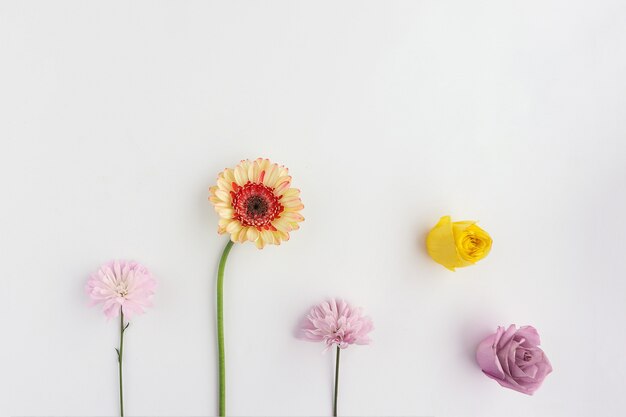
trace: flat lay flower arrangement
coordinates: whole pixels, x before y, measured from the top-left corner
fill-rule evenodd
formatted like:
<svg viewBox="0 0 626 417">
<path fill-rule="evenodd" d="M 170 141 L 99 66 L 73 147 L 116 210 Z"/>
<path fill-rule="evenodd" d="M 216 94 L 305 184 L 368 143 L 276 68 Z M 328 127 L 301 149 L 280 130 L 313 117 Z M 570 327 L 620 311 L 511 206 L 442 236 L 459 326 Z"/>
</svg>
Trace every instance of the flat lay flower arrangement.
<svg viewBox="0 0 626 417">
<path fill-rule="evenodd" d="M 292 187 L 292 179 L 287 168 L 263 158 L 243 160 L 233 168 L 227 168 L 218 174 L 216 184 L 209 188 L 209 199 L 218 216 L 217 233 L 229 237 L 219 258 L 214 297 L 216 304 L 216 341 L 218 349 L 217 365 L 219 385 L 217 411 L 220 416 L 225 416 L 227 403 L 226 388 L 226 338 L 224 321 L 224 286 L 226 261 L 235 243 L 250 243 L 260 250 L 269 245 L 280 245 L 290 239 L 290 233 L 298 229 L 305 218 L 300 214 L 304 207 L 300 197 L 300 190 Z M 476 340 L 476 369 L 503 387 L 528 395 L 534 394 L 552 371 L 550 361 L 541 348 L 538 330 L 529 325 L 518 327 L 513 324 L 506 328 L 498 326 L 495 332 L 481 340 Z M 124 417 L 123 365 L 124 337 L 130 326 L 130 319 L 144 312 L 150 305 L 157 283 L 146 267 L 134 261 L 112 261 L 102 265 L 87 281 L 86 290 L 92 304 L 101 304 L 106 318 L 119 318 L 119 345 L 115 349 L 117 359 L 120 415 Z M 334 350 L 334 382 L 332 404 L 328 406 L 334 416 L 338 415 L 341 352 L 354 345 L 366 345 L 370 343 L 370 334 L 374 329 L 373 320 L 359 307 L 355 307 L 342 298 L 330 298 L 314 306 L 309 310 L 299 330 L 299 339 L 321 343 L 323 352 Z M 472 220 L 452 220 L 450 216 L 443 216 L 428 234 L 424 245 L 426 251 L 434 261 L 451 271 L 473 265 L 487 257 L 492 247 L 492 237 Z"/>
</svg>

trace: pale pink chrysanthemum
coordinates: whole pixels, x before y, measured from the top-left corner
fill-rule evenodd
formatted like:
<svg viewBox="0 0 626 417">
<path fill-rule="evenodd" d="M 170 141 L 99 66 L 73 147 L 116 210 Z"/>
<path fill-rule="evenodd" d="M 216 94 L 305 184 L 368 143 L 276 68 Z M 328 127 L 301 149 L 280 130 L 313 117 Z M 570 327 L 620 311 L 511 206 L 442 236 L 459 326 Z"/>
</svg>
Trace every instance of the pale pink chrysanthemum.
<svg viewBox="0 0 626 417">
<path fill-rule="evenodd" d="M 355 308 L 351 306 L 343 300 L 331 299 L 313 307 L 306 317 L 305 322 L 302 328 L 302 335 L 306 340 L 323 342 L 326 346 L 325 350 L 330 349 L 334 344 L 343 350 L 352 344 L 357 344 L 362 345 L 369 344 L 370 340 L 368 333 L 373 330 L 373 324 L 370 318 L 363 315 L 361 308 Z"/>
<path fill-rule="evenodd" d="M 119 316 L 121 310 L 124 315 L 129 318 L 136 314 L 142 314 L 145 308 L 151 306 L 151 298 L 154 293 L 156 282 L 147 268 L 137 262 L 121 260 L 119 261 L 111 261 L 101 266 L 98 271 L 90 276 L 86 286 L 86 291 L 90 298 L 93 306 L 102 303 L 104 314 L 110 318 Z"/>
</svg>

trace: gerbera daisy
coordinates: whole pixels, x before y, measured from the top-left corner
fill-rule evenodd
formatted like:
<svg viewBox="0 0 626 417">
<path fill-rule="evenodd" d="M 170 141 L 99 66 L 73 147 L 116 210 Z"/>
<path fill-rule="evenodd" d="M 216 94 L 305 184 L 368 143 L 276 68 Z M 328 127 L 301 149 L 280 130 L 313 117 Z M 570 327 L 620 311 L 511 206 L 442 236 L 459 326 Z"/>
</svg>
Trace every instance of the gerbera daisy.
<svg viewBox="0 0 626 417">
<path fill-rule="evenodd" d="M 303 221 L 304 217 L 299 213 L 304 207 L 300 198 L 300 190 L 291 187 L 291 177 L 286 168 L 270 161 L 269 159 L 259 158 L 253 161 L 244 159 L 234 169 L 228 168 L 218 175 L 217 185 L 210 188 L 210 200 L 219 216 L 218 234 L 229 233 L 232 241 L 242 243 L 246 241 L 254 242 L 260 250 L 267 244 L 279 244 L 284 240 L 289 240 L 289 232 L 299 229 L 298 223 Z"/>
<path fill-rule="evenodd" d="M 242 243 L 248 241 L 253 242 L 260 250 L 267 244 L 279 245 L 281 241 L 289 239 L 289 232 L 297 229 L 304 218 L 299 212 L 304 207 L 300 198 L 300 190 L 291 187 L 291 178 L 286 167 L 273 163 L 268 159 L 259 158 L 253 161 L 244 159 L 233 169 L 227 168 L 217 176 L 217 185 L 210 188 L 210 200 L 220 217 L 218 228 L 219 234 L 230 233 L 230 238 L 223 251 L 219 262 L 216 293 L 219 385 L 219 402 L 218 411 L 220 416 L 226 416 L 225 353 L 223 291 L 225 265 L 231 249 L 235 242 Z"/>
</svg>

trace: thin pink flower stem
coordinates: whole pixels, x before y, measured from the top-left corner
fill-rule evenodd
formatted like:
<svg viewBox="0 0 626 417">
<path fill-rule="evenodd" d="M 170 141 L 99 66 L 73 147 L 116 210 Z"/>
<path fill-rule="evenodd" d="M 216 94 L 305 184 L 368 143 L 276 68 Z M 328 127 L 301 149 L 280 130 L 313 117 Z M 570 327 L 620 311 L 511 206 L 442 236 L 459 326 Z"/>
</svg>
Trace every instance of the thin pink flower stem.
<svg viewBox="0 0 626 417">
<path fill-rule="evenodd" d="M 337 346 L 336 351 L 336 355 L 335 378 L 334 392 L 333 409 L 333 417 L 337 417 L 338 413 L 337 412 L 338 392 L 339 372 L 340 352 L 340 348 L 341 347 Z"/>
<path fill-rule="evenodd" d="M 120 409 L 120 416 L 124 417 L 123 391 L 123 372 L 122 368 L 123 354 L 123 350 L 124 332 L 128 327 L 130 323 L 124 324 L 124 315 L 120 307 L 120 342 L 119 349 L 116 349 L 118 355 L 119 377 L 119 387 Z"/>
</svg>

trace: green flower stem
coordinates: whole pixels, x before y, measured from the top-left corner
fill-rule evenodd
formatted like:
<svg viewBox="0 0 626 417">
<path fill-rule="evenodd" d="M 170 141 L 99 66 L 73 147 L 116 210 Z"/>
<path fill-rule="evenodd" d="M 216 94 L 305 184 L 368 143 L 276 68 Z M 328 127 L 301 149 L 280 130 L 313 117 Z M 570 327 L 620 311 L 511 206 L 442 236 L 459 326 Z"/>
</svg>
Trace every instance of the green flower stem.
<svg viewBox="0 0 626 417">
<path fill-rule="evenodd" d="M 219 366 L 219 416 L 225 416 L 226 395 L 225 378 L 225 358 L 224 335 L 223 312 L 223 290 L 224 272 L 226 261 L 233 244 L 232 240 L 229 240 L 223 251 L 219 264 L 218 270 L 217 289 L 217 319 Z"/>
<path fill-rule="evenodd" d="M 335 417 L 338 415 L 337 412 L 338 391 L 339 373 L 340 353 L 340 349 L 337 345 L 336 351 L 335 382 L 334 388 L 333 411 L 333 416 Z"/>
<path fill-rule="evenodd" d="M 123 372 L 122 368 L 123 356 L 123 348 L 124 334 L 130 323 L 124 324 L 124 315 L 120 308 L 120 342 L 119 349 L 116 349 L 118 356 L 119 378 L 119 389 L 120 411 L 120 416 L 124 417 L 123 389 Z"/>
</svg>

